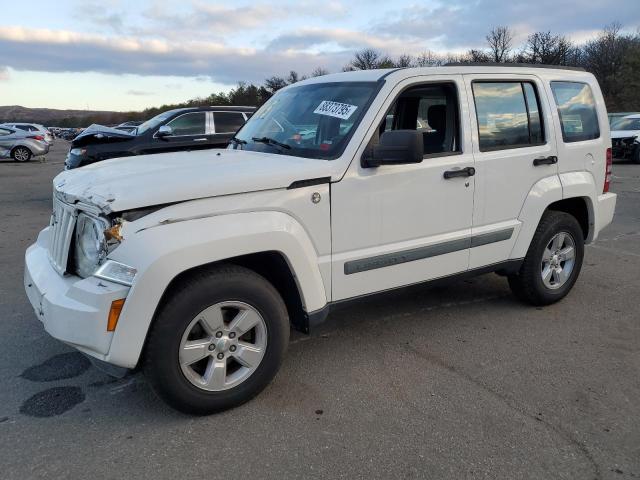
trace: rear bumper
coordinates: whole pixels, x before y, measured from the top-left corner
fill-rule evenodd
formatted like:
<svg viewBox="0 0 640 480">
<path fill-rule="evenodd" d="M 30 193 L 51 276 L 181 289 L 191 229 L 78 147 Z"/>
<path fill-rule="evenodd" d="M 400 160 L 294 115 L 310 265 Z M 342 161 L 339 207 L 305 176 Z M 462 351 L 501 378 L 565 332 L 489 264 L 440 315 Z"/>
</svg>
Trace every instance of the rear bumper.
<svg viewBox="0 0 640 480">
<path fill-rule="evenodd" d="M 608 193 L 597 196 L 597 200 L 595 216 L 594 235 L 593 240 L 596 240 L 601 230 L 611 223 L 613 219 L 617 199 L 617 195 L 613 193 Z"/>
<path fill-rule="evenodd" d="M 109 310 L 113 301 L 127 297 L 130 288 L 93 277 L 84 279 L 74 276 L 60 276 L 51 265 L 48 256 L 49 227 L 39 233 L 37 242 L 28 248 L 25 255 L 24 285 L 28 298 L 45 329 L 51 336 L 99 360 L 105 360 L 114 334 L 106 329 Z"/>
<path fill-rule="evenodd" d="M 49 144 L 45 142 L 40 142 L 37 144 L 35 144 L 28 147 L 32 152 L 33 156 L 41 156 L 47 154 L 49 151 Z"/>
</svg>

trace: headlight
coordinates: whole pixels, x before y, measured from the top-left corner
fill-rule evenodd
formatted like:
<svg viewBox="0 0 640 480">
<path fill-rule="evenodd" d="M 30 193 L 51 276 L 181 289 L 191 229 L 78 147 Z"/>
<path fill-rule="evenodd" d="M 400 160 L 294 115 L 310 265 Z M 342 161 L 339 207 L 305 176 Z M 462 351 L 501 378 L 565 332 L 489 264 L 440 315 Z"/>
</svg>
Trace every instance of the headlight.
<svg viewBox="0 0 640 480">
<path fill-rule="evenodd" d="M 74 249 L 74 257 L 77 275 L 85 278 L 94 274 L 106 256 L 107 252 L 107 246 L 103 231 L 109 226 L 106 222 L 82 213 L 80 213 L 77 219 Z"/>
<path fill-rule="evenodd" d="M 81 156 L 85 154 L 86 154 L 87 149 L 78 148 L 74 148 L 70 150 L 70 152 L 72 155 Z"/>
</svg>

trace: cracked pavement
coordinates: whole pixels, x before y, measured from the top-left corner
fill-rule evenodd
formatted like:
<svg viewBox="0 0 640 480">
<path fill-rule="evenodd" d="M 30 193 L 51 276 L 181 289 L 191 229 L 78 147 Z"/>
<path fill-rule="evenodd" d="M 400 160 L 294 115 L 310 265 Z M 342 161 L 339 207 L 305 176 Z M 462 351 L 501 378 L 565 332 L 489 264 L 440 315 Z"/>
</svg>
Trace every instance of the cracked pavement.
<svg viewBox="0 0 640 480">
<path fill-rule="evenodd" d="M 615 162 L 612 190 L 619 194 L 615 222 L 604 231 L 596 245 L 588 247 L 581 276 L 571 294 L 561 303 L 540 309 L 521 305 L 511 296 L 505 279 L 493 274 L 436 286 L 417 286 L 360 301 L 335 311 L 327 322 L 309 336 L 294 333 L 284 365 L 273 383 L 256 399 L 235 410 L 203 418 L 186 416 L 171 410 L 156 398 L 140 373 L 116 381 L 87 364 L 82 357 L 45 334 L 25 296 L 22 284 L 22 254 L 50 216 L 51 178 L 61 169 L 67 143 L 58 139 L 46 163 L 0 163 L 0 350 L 0 476 L 4 479 L 59 478 L 329 478 L 429 478 L 626 479 L 640 476 L 640 166 Z"/>
</svg>

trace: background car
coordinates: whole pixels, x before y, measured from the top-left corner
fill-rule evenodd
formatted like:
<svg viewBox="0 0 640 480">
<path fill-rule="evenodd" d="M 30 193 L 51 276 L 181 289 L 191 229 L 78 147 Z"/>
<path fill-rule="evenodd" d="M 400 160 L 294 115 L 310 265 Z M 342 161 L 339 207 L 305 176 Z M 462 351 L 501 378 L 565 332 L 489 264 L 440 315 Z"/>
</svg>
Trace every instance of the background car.
<svg viewBox="0 0 640 480">
<path fill-rule="evenodd" d="M 111 158 L 177 151 L 216 148 L 225 148 L 231 139 L 254 111 L 255 107 L 238 107 L 234 106 L 218 107 L 211 106 L 175 109 L 164 112 L 139 125 L 133 134 L 116 128 L 93 125 L 86 129 L 73 140 L 65 162 L 65 169 L 71 169 Z"/>
<path fill-rule="evenodd" d="M 635 163 L 640 164 L 640 114 L 632 114 L 620 119 L 616 120 L 611 127 L 612 149 L 613 158 L 624 159 L 630 159 Z"/>
<path fill-rule="evenodd" d="M 37 132 L 28 132 L 21 130 L 15 129 L 2 125 L 0 128 L 0 158 L 12 158 L 16 161 L 21 162 L 29 161 L 34 156 L 45 155 L 49 150 L 49 144 L 44 140 L 44 136 Z"/>
<path fill-rule="evenodd" d="M 54 141 L 54 136 L 47 128 L 42 125 L 33 123 L 21 123 L 18 122 L 14 123 L 5 123 L 1 125 L 6 126 L 14 129 L 23 131 L 31 133 L 39 133 L 43 136 L 45 141 L 50 145 L 52 145 Z"/>
<path fill-rule="evenodd" d="M 615 123 L 624 118 L 630 115 L 634 115 L 640 113 L 640 112 L 616 112 L 612 113 L 608 113 L 609 124 L 612 131 L 614 128 Z"/>
<path fill-rule="evenodd" d="M 120 130 L 121 130 L 128 133 L 132 133 L 136 134 L 137 128 L 142 122 L 130 121 L 129 122 L 125 122 L 118 125 L 113 128 Z"/>
</svg>

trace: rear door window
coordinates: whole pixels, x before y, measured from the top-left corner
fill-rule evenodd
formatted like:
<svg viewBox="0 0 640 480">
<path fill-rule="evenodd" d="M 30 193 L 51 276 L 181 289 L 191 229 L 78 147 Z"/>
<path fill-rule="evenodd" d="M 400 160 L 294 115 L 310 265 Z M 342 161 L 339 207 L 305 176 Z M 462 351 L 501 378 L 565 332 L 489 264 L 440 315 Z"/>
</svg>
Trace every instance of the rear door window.
<svg viewBox="0 0 640 480">
<path fill-rule="evenodd" d="M 562 129 L 563 141 L 569 143 L 596 139 L 600 137 L 600 132 L 595 101 L 590 86 L 584 83 L 574 82 L 565 82 L 555 81 L 551 83 L 551 87 L 557 107 Z"/>
<path fill-rule="evenodd" d="M 245 124 L 244 116 L 239 112 L 214 112 L 214 117 L 215 133 L 234 133 L 238 131 L 241 126 Z"/>
<path fill-rule="evenodd" d="M 526 147 L 543 144 L 544 138 L 538 97 L 534 85 L 529 82 L 520 82 L 514 81 L 502 82 L 488 81 L 490 82 L 474 81 L 472 85 L 478 126 L 479 146 L 481 151 L 488 151 L 504 149 Z"/>
</svg>

